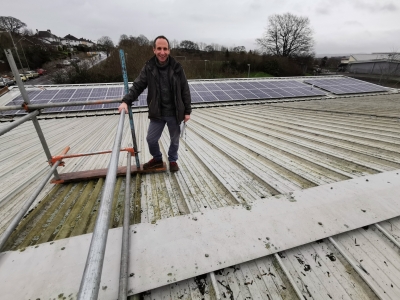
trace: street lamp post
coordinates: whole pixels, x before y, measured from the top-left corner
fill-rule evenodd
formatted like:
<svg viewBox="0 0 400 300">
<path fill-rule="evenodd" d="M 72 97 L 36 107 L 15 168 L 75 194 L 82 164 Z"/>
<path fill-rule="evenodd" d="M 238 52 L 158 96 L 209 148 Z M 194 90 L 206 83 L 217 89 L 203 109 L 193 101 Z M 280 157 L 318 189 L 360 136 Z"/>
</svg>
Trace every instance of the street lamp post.
<svg viewBox="0 0 400 300">
<path fill-rule="evenodd" d="M 206 72 L 206 62 L 210 60 L 204 60 L 205 64 L 205 77 L 207 73 Z"/>
<path fill-rule="evenodd" d="M 250 76 L 250 64 L 246 64 L 248 65 L 248 79 Z"/>
<path fill-rule="evenodd" d="M 10 36 L 14 47 L 19 61 L 21 67 L 24 74 L 24 69 L 19 56 L 17 48 L 15 44 L 12 36 L 10 31 L 0 31 L 0 33 L 4 32 L 8 32 Z"/>
</svg>

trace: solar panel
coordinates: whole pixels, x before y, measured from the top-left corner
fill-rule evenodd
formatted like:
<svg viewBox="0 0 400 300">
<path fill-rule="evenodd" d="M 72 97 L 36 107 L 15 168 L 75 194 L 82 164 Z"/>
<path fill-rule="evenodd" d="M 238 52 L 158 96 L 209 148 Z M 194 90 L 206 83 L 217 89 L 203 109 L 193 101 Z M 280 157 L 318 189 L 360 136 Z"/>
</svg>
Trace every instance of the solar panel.
<svg viewBox="0 0 400 300">
<path fill-rule="evenodd" d="M 53 98 L 58 99 L 68 99 L 78 90 L 74 89 L 67 89 L 63 90 L 59 90 L 61 91 Z"/>
<path fill-rule="evenodd" d="M 216 83 L 217 86 L 222 90 L 232 90 L 232 88 L 226 83 Z"/>
<path fill-rule="evenodd" d="M 123 96 L 124 88 L 122 87 L 110 87 L 107 92 L 106 96 L 107 98 L 110 97 L 122 98 Z"/>
<path fill-rule="evenodd" d="M 191 97 L 192 103 L 196 103 L 203 102 L 203 101 L 199 94 L 196 93 L 198 92 L 191 92 Z"/>
<path fill-rule="evenodd" d="M 217 91 L 214 91 L 212 92 L 215 97 L 221 101 L 229 101 L 233 99 L 227 94 L 223 91 L 221 90 Z"/>
<path fill-rule="evenodd" d="M 92 90 L 92 88 L 88 89 L 87 88 L 85 89 L 78 89 L 71 98 L 73 99 L 78 98 L 84 98 L 89 97 L 90 94 Z"/>
<path fill-rule="evenodd" d="M 201 84 L 193 84 L 191 85 L 194 90 L 197 91 L 208 91 L 208 89 L 204 85 L 200 83 Z"/>
<path fill-rule="evenodd" d="M 60 90 L 45 90 L 43 91 L 35 96 L 36 97 L 31 97 L 30 95 L 30 99 L 34 100 L 37 99 L 43 100 L 46 99 L 51 100 L 56 94 L 60 92 Z"/>
<path fill-rule="evenodd" d="M 233 90 L 225 90 L 227 91 L 223 91 L 228 95 L 234 100 L 242 100 L 247 99 L 244 96 L 237 91 Z"/>
<path fill-rule="evenodd" d="M 244 96 L 246 100 L 247 99 L 257 99 L 261 98 L 257 96 L 251 92 L 247 90 L 243 89 L 239 90 L 236 91 L 238 92 Z"/>
<path fill-rule="evenodd" d="M 89 97 L 101 97 L 105 98 L 107 94 L 108 88 L 94 88 L 91 93 Z"/>
<path fill-rule="evenodd" d="M 337 79 L 309 79 L 304 81 L 304 82 L 336 94 L 349 94 L 358 93 L 379 92 L 385 92 L 389 90 L 381 86 L 369 83 L 364 82 L 356 79 L 350 78 L 339 78 Z"/>
<path fill-rule="evenodd" d="M 208 91 L 209 92 L 203 91 L 199 91 L 197 92 L 200 97 L 201 97 L 204 102 L 211 102 L 218 101 L 218 97 L 217 99 L 212 93 Z"/>
<path fill-rule="evenodd" d="M 120 104 L 118 103 L 105 103 L 107 104 L 103 104 L 103 108 L 106 109 L 116 109 L 118 108 Z"/>
</svg>

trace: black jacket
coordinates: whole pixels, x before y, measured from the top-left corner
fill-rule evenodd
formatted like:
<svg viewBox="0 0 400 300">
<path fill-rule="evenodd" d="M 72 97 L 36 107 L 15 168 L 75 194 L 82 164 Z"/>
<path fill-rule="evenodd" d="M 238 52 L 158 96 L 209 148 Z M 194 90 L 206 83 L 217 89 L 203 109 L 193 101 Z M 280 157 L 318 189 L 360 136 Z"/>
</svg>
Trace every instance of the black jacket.
<svg viewBox="0 0 400 300">
<path fill-rule="evenodd" d="M 131 106 L 133 101 L 137 101 L 138 96 L 148 87 L 147 103 L 149 110 L 149 118 L 161 118 L 161 97 L 157 82 L 159 82 L 159 73 L 157 72 L 156 59 L 154 55 L 145 65 L 142 69 L 139 75 L 135 80 L 129 90 L 129 94 L 125 95 L 121 101 L 124 102 Z M 169 61 L 170 65 L 169 76 L 173 98 L 176 110 L 176 116 L 178 123 L 184 120 L 184 115 L 190 115 L 191 111 L 191 99 L 189 86 L 182 65 L 169 55 Z"/>
</svg>

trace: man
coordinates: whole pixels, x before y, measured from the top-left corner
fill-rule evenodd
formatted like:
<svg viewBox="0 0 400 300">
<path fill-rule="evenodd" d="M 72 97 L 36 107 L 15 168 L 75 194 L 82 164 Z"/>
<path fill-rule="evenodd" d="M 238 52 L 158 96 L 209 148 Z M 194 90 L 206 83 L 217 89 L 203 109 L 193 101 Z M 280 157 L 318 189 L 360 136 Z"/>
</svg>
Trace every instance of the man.
<svg viewBox="0 0 400 300">
<path fill-rule="evenodd" d="M 118 111 L 124 110 L 128 113 L 128 105 L 130 106 L 147 87 L 148 89 L 147 101 L 150 124 L 148 129 L 147 138 L 150 154 L 154 157 L 142 167 L 146 170 L 159 168 L 163 166 L 162 154 L 158 142 L 166 124 L 170 135 L 170 145 L 168 153 L 169 166 L 170 172 L 175 172 L 179 170 L 177 162 L 178 158 L 179 139 L 180 133 L 180 123 L 189 121 L 191 110 L 191 99 L 189 87 L 184 71 L 180 63 L 170 56 L 169 40 L 164 36 L 159 36 L 154 40 L 153 47 L 153 51 L 155 55 L 147 62 L 134 82 L 127 95 L 122 99 L 122 104 L 119 106 Z"/>
</svg>

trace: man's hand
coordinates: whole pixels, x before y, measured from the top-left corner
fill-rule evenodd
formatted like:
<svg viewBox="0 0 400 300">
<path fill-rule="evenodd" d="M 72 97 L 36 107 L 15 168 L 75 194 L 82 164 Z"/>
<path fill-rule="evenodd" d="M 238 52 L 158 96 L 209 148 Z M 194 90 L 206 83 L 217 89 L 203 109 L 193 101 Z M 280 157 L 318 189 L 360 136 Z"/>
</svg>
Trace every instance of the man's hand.
<svg viewBox="0 0 400 300">
<path fill-rule="evenodd" d="M 118 110 L 119 114 L 122 110 L 125 110 L 126 113 L 128 113 L 128 107 L 126 103 L 124 102 L 123 101 L 119 107 L 118 106 Z"/>
<path fill-rule="evenodd" d="M 185 115 L 184 120 L 185 123 L 190 120 L 190 115 Z"/>
</svg>

